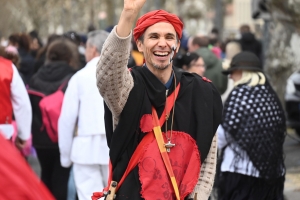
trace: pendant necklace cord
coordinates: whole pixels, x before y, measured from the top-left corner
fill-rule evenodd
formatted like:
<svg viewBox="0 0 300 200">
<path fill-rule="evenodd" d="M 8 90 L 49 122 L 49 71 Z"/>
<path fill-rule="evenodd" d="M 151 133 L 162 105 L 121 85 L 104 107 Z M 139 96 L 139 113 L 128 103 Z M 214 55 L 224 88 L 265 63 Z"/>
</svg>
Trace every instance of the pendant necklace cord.
<svg viewBox="0 0 300 200">
<path fill-rule="evenodd" d="M 175 93 L 176 88 L 176 84 L 177 82 L 176 81 L 176 77 L 174 72 L 173 70 L 174 78 L 174 84 L 175 82 L 174 87 L 175 89 L 174 90 L 175 94 L 174 92 L 174 100 L 172 114 L 171 128 L 170 139 L 170 141 L 172 137 L 173 125 L 174 120 L 175 106 L 175 102 L 177 97 L 176 96 L 176 91 Z"/>
<path fill-rule="evenodd" d="M 175 95 L 177 94 L 175 93 L 174 92 L 174 102 L 172 110 L 172 117 L 171 126 L 170 133 L 170 137 L 168 137 L 167 132 L 167 124 L 169 116 L 169 115 L 170 114 L 166 113 L 165 131 L 166 137 L 168 141 L 171 141 L 172 135 L 173 126 L 174 118 L 175 105 L 176 97 Z M 174 86 L 175 90 L 173 91 L 175 92 L 176 88 L 176 82 L 177 84 L 176 77 L 174 72 L 173 70 L 174 82 Z M 166 92 L 166 99 L 167 97 L 168 89 Z M 167 109 L 167 102 L 166 100 L 166 106 L 165 106 Z"/>
</svg>

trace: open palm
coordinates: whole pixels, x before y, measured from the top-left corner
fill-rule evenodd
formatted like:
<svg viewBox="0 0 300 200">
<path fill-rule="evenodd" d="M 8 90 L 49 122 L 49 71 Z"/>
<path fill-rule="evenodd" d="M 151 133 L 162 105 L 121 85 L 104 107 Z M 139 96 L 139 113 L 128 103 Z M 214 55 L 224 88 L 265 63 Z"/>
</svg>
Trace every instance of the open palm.
<svg viewBox="0 0 300 200">
<path fill-rule="evenodd" d="M 147 0 L 124 0 L 124 10 L 138 12 L 140 11 L 146 1 Z"/>
</svg>

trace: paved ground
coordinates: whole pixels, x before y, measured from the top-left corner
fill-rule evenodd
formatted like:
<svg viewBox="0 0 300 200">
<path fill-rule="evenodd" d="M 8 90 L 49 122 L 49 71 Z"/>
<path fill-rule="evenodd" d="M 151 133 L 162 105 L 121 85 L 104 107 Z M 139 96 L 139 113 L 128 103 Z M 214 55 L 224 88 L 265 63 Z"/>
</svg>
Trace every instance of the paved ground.
<svg viewBox="0 0 300 200">
<path fill-rule="evenodd" d="M 286 200 L 299 200 L 300 198 L 300 137 L 299 137 L 295 134 L 293 130 L 288 130 L 288 134 L 285 141 L 284 146 L 284 150 L 286 158 L 285 157 L 285 162 L 287 170 L 286 177 L 284 195 L 285 193 Z"/>
<path fill-rule="evenodd" d="M 285 163 L 287 170 L 286 177 L 284 194 L 286 200 L 300 200 L 300 137 L 299 137 L 295 134 L 293 130 L 289 129 L 286 138 L 284 145 L 285 159 Z M 40 168 L 39 164 L 37 160 L 34 156 L 30 156 L 32 157 L 29 157 L 29 162 L 31 165 L 34 171 L 40 176 Z"/>
<path fill-rule="evenodd" d="M 37 156 L 29 156 L 28 159 L 28 161 L 35 173 L 40 177 L 41 173 L 41 169 L 38 161 L 36 157 Z"/>
</svg>

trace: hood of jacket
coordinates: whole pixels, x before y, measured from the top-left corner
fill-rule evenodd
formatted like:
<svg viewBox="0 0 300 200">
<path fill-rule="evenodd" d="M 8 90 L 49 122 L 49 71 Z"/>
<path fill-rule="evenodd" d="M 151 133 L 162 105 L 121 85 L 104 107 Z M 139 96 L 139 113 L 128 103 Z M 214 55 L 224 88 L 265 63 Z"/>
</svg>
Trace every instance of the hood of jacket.
<svg viewBox="0 0 300 200">
<path fill-rule="evenodd" d="M 249 32 L 250 33 L 243 33 L 241 39 L 241 41 L 247 43 L 251 43 L 256 42 L 256 39 L 254 34 Z"/>
<path fill-rule="evenodd" d="M 56 91 L 61 84 L 72 76 L 75 72 L 66 62 L 62 61 L 54 61 L 56 62 L 51 62 L 46 64 L 41 67 L 35 75 L 31 79 L 29 84 L 30 88 L 40 91 L 46 94 L 50 94 Z"/>
</svg>

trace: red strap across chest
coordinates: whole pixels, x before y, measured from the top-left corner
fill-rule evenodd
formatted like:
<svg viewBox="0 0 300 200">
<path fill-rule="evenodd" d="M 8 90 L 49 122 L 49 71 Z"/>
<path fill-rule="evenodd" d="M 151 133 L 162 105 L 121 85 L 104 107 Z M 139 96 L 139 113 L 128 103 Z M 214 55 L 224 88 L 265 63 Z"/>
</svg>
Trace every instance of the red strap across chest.
<svg viewBox="0 0 300 200">
<path fill-rule="evenodd" d="M 129 173 L 137 164 L 141 156 L 141 154 L 145 145 L 150 143 L 154 138 L 154 134 L 152 133 L 148 133 L 142 140 L 139 144 L 130 160 L 127 168 L 124 174 L 118 184 L 117 190 L 119 188 Z M 169 105 L 169 106 L 165 108 L 161 116 L 160 121 L 161 126 L 165 121 L 165 116 L 167 112 L 169 114 L 173 106 L 175 101 L 173 101 L 177 98 L 180 87 L 180 83 L 179 83 L 175 90 L 167 99 L 167 105 Z M 110 175 L 112 174 L 111 172 Z M 111 176 L 110 179 L 112 178 Z M 110 180 L 109 183 L 111 182 Z"/>
</svg>

